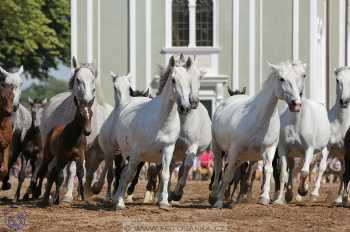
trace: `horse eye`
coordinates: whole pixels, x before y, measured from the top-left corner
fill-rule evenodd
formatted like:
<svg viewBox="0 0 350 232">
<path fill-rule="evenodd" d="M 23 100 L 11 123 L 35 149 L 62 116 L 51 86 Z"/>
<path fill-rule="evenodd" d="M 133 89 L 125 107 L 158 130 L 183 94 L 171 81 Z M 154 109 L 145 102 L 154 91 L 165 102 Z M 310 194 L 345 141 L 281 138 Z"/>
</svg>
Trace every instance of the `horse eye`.
<svg viewBox="0 0 350 232">
<path fill-rule="evenodd" d="M 303 78 L 306 78 L 306 74 L 303 74 Z"/>
<path fill-rule="evenodd" d="M 299 95 L 301 98 L 303 94 L 301 91 Z"/>
<path fill-rule="evenodd" d="M 176 82 L 174 78 L 172 80 L 173 85 L 174 84 L 176 83 Z"/>
<path fill-rule="evenodd" d="M 94 93 L 95 93 L 96 89 L 95 88 L 91 91 Z"/>
<path fill-rule="evenodd" d="M 339 80 L 337 78 L 336 81 L 337 85 L 339 82 Z"/>
<path fill-rule="evenodd" d="M 279 82 L 283 82 L 286 81 L 282 78 L 278 79 L 281 81 Z"/>
</svg>

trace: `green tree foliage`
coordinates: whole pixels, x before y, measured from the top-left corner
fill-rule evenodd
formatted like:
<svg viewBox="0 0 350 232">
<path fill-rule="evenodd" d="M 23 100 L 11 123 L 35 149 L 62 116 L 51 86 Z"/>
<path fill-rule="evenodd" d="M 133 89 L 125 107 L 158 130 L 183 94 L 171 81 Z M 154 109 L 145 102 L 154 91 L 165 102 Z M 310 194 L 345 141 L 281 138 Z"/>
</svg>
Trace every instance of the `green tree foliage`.
<svg viewBox="0 0 350 232">
<path fill-rule="evenodd" d="M 70 44 L 69 33 L 70 21 L 69 0 L 0 0 L 0 64 L 6 69 L 10 70 L 23 64 L 26 72 L 32 77 L 43 79 L 49 77 L 49 68 L 57 68 L 57 65 L 61 62 L 69 65 L 69 50 Z"/>
<path fill-rule="evenodd" d="M 22 90 L 21 101 L 23 104 L 28 105 L 28 97 L 30 97 L 33 99 L 37 98 L 42 99 L 46 98 L 49 99 L 55 95 L 59 93 L 61 93 L 68 90 L 68 86 L 67 82 L 61 80 L 53 79 L 55 78 L 50 78 L 44 81 L 43 81 L 38 84 L 34 84 L 29 88 L 23 91 Z"/>
</svg>

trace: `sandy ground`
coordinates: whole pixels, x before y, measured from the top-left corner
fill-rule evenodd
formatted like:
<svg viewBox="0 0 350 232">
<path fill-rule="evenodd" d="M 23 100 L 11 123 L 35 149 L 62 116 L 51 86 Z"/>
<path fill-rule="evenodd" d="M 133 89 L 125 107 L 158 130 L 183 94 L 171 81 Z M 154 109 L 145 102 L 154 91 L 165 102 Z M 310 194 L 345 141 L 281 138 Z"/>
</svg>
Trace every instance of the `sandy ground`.
<svg viewBox="0 0 350 232">
<path fill-rule="evenodd" d="M 190 181 L 185 189 L 184 197 L 179 205 L 175 205 L 168 211 L 159 209 L 154 205 L 148 205 L 142 204 L 145 183 L 141 182 L 137 187 L 135 195 L 135 203 L 127 205 L 127 209 L 120 211 L 113 211 L 110 205 L 103 200 L 103 193 L 91 199 L 88 203 L 75 200 L 72 204 L 62 204 L 45 208 L 39 208 L 36 202 L 22 203 L 15 207 L 10 207 L 10 199 L 14 194 L 14 190 L 0 192 L 0 231 L 10 231 L 9 226 L 5 223 L 12 216 L 25 215 L 25 225 L 24 230 L 29 231 L 121 231 L 130 231 L 131 228 L 135 231 L 142 231 L 141 229 L 148 229 L 148 227 L 127 227 L 127 225 L 154 225 L 158 226 L 152 231 L 177 231 L 192 231 L 187 227 L 178 226 L 198 225 L 202 226 L 204 232 L 206 228 L 224 231 L 343 231 L 350 231 L 350 208 L 336 207 L 331 204 L 337 190 L 337 185 L 325 185 L 322 190 L 322 194 L 319 202 L 293 203 L 285 206 L 277 205 L 264 206 L 256 204 L 258 186 L 254 186 L 254 198 L 251 202 L 235 204 L 231 209 L 210 209 L 208 202 L 208 181 Z M 16 181 L 13 181 L 15 187 Z"/>
</svg>

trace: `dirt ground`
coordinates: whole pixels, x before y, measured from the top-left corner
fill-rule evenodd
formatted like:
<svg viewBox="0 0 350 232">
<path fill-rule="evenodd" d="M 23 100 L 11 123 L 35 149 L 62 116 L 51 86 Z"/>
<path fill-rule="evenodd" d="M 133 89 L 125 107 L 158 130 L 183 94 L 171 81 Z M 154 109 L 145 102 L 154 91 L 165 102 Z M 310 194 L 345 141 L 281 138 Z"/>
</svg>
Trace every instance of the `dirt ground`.
<svg viewBox="0 0 350 232">
<path fill-rule="evenodd" d="M 11 207 L 10 200 L 14 194 L 14 190 L 0 192 L 0 231 L 8 231 L 12 228 L 9 222 L 12 216 L 17 216 L 17 223 L 21 216 L 25 215 L 25 231 L 89 231 L 124 231 L 130 231 L 130 227 L 124 225 L 139 225 L 146 223 L 153 225 L 170 225 L 174 227 L 157 227 L 154 231 L 177 231 L 193 231 L 186 227 L 176 227 L 180 225 L 210 225 L 206 227 L 197 227 L 204 231 L 218 230 L 225 231 L 343 231 L 350 231 L 350 208 L 336 207 L 331 204 L 337 190 L 337 185 L 324 185 L 320 201 L 316 203 L 294 203 L 285 206 L 277 205 L 264 206 L 256 204 L 259 186 L 254 186 L 254 199 L 248 203 L 240 203 L 226 209 L 211 209 L 208 203 L 208 181 L 189 181 L 186 187 L 184 197 L 179 205 L 175 205 L 168 211 L 159 209 L 154 205 L 148 205 L 142 204 L 145 183 L 141 182 L 136 188 L 135 203 L 127 205 L 127 209 L 120 211 L 113 211 L 111 206 L 103 200 L 103 193 L 91 199 L 89 203 L 76 201 L 71 204 L 62 204 L 45 208 L 39 208 L 36 202 L 23 203 Z M 143 229 L 132 227 L 136 231 L 152 231 L 147 229 Z M 218 224 L 220 227 L 209 227 Z M 14 188 L 17 181 L 13 181 Z"/>
</svg>

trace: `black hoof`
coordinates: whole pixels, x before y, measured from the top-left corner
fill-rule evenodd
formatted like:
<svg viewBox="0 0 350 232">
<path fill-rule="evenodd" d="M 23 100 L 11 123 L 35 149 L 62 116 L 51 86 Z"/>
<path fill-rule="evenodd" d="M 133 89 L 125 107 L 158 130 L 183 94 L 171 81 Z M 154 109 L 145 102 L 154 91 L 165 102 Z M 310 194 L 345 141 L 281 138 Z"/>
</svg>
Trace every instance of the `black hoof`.
<svg viewBox="0 0 350 232">
<path fill-rule="evenodd" d="M 11 184 L 7 182 L 4 182 L 2 185 L 2 190 L 7 190 L 11 189 Z"/>
<path fill-rule="evenodd" d="M 285 199 L 287 203 L 288 203 L 292 202 L 293 198 L 293 192 L 288 190 L 287 191 L 285 195 Z"/>
<path fill-rule="evenodd" d="M 28 201 L 29 199 L 29 194 L 25 194 L 23 197 L 23 201 Z"/>
<path fill-rule="evenodd" d="M 168 201 L 180 201 L 182 197 L 182 193 L 178 194 L 177 194 L 174 192 L 170 192 L 168 199 Z"/>
<path fill-rule="evenodd" d="M 298 188 L 298 192 L 300 196 L 306 196 L 308 192 L 309 191 L 304 189 Z"/>
<path fill-rule="evenodd" d="M 45 199 L 41 200 L 39 203 L 38 201 L 38 206 L 41 207 L 46 207 L 50 205 L 49 200 L 50 199 Z"/>
<path fill-rule="evenodd" d="M 211 195 L 209 195 L 209 200 L 208 200 L 210 204 L 210 205 L 214 205 L 216 203 L 217 199 L 217 198 Z"/>
<path fill-rule="evenodd" d="M 101 192 L 101 188 L 95 184 L 91 187 L 91 190 L 93 194 L 97 195 Z"/>
</svg>

